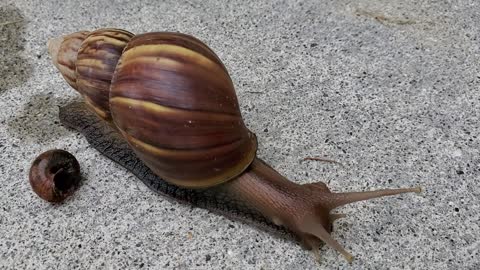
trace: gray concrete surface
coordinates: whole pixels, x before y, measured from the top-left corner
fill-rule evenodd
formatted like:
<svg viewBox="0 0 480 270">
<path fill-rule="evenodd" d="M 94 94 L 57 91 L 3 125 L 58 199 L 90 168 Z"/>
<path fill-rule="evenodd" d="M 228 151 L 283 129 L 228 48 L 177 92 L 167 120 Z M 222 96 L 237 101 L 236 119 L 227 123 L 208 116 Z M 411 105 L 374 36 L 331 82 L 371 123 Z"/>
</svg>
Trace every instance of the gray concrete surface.
<svg viewBox="0 0 480 270">
<path fill-rule="evenodd" d="M 379 1 L 228 1 L 46 1 L 0 0 L 0 22 L 20 21 L 0 27 L 0 269 L 472 269 L 480 269 L 480 221 L 480 91 L 480 3 L 476 1 Z M 121 27 L 136 33 L 150 31 L 178 31 L 198 36 L 217 52 L 231 73 L 247 125 L 259 135 L 259 155 L 293 181 L 304 183 L 322 179 L 335 191 L 348 191 L 390 187 L 423 186 L 423 194 L 381 199 L 343 207 L 340 211 L 349 215 L 336 226 L 334 236 L 357 257 L 351 266 L 331 249 L 323 247 L 321 264 L 315 263 L 312 256 L 295 244 L 203 210 L 168 202 L 150 191 L 133 176 L 92 149 L 81 136 L 60 126 L 57 118 L 58 106 L 77 98 L 50 63 L 45 44 L 49 38 L 74 31 L 101 27 Z M 42 201 L 31 191 L 26 177 L 30 163 L 37 154 L 50 148 L 63 148 L 76 154 L 82 166 L 85 184 L 63 205 L 51 205 Z M 344 168 L 332 164 L 300 161 L 305 157 L 318 155 L 344 162 Z"/>
</svg>

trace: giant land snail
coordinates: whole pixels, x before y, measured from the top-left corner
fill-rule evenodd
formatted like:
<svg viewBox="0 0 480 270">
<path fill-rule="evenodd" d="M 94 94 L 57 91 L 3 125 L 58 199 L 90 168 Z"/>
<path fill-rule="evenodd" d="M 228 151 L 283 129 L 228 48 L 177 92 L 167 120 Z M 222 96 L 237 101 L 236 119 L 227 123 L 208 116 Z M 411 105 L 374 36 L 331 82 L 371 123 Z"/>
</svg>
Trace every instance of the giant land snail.
<svg viewBox="0 0 480 270">
<path fill-rule="evenodd" d="M 234 87 L 228 72 L 217 55 L 204 43 L 189 35 L 167 32 L 155 32 L 136 35 L 121 29 L 101 29 L 91 32 L 83 31 L 50 40 L 48 46 L 53 62 L 68 83 L 81 94 L 88 109 L 96 114 L 88 114 L 77 104 L 62 109 L 60 117 L 64 123 L 81 130 L 100 151 L 135 172 L 141 178 L 148 178 L 147 166 L 158 178 L 149 182 L 152 189 L 161 189 L 170 197 L 180 197 L 197 205 L 209 204 L 210 208 L 221 208 L 250 213 L 253 219 L 263 219 L 268 223 L 282 228 L 296 236 L 307 249 L 318 250 L 322 242 L 338 251 L 350 262 L 354 258 L 331 236 L 332 222 L 343 215 L 330 213 L 333 209 L 349 203 L 408 192 L 420 192 L 420 188 L 388 189 L 362 192 L 332 193 L 323 182 L 299 184 L 288 180 L 256 156 L 257 142 L 255 134 L 246 128 L 242 118 Z M 120 157 L 115 151 L 115 143 L 125 140 L 137 157 Z M 101 132 L 98 118 L 115 132 Z M 109 142 L 105 136 L 117 136 Z M 211 205 L 204 201 L 215 201 Z"/>
</svg>

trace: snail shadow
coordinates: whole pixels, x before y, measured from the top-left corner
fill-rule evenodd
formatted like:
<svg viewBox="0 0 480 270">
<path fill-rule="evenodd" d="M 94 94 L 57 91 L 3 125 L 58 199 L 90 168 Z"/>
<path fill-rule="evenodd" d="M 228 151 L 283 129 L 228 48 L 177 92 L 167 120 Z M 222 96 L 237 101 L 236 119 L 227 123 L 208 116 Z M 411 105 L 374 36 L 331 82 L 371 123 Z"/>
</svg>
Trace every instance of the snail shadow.
<svg viewBox="0 0 480 270">
<path fill-rule="evenodd" d="M 7 90 L 22 85 L 30 76 L 32 71 L 32 67 L 27 58 L 21 55 L 24 49 L 25 39 L 24 37 L 26 22 L 19 9 L 12 5 L 7 5 L 5 6 L 0 6 L 0 74 L 2 75 L 0 78 L 0 94 L 4 93 Z"/>
<path fill-rule="evenodd" d="M 50 93 L 30 96 L 23 108 L 19 110 L 15 117 L 9 119 L 7 123 L 7 131 L 14 137 L 26 142 L 42 144 L 52 142 L 69 134 L 68 130 L 64 128 L 60 128 L 61 124 L 58 115 L 58 108 L 59 104 L 67 103 L 65 99 L 54 98 L 51 91 Z"/>
</svg>

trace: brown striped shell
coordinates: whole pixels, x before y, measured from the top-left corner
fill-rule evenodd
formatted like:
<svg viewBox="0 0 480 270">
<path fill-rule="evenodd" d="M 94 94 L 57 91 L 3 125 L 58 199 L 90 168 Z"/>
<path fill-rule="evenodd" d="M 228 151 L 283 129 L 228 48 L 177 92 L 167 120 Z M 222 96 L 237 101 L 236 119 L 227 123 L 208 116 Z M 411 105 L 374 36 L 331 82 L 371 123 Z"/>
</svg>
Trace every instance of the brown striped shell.
<svg viewBox="0 0 480 270">
<path fill-rule="evenodd" d="M 107 28 L 91 32 L 83 31 L 71 34 L 62 38 L 58 53 L 54 59 L 54 63 L 68 83 L 84 97 L 85 102 L 89 107 L 93 111 L 103 119 L 110 121 L 111 118 L 108 100 L 111 80 L 118 61 L 124 48 L 134 35 L 126 30 Z M 49 47 L 55 46 L 55 42 L 50 42 Z M 56 48 L 48 48 L 52 51 Z"/>
<path fill-rule="evenodd" d="M 76 76 L 73 85 L 85 98 L 87 103 L 104 119 L 109 119 L 110 113 L 114 123 L 138 156 L 158 175 L 170 182 L 179 186 L 194 188 L 208 187 L 222 183 L 239 175 L 251 164 L 256 154 L 257 144 L 255 135 L 248 130 L 243 122 L 233 84 L 225 67 L 215 53 L 205 44 L 192 36 L 176 33 L 159 32 L 137 35 L 127 41 L 131 36 L 127 32 L 111 37 L 107 30 L 96 31 L 87 35 L 78 53 L 76 64 Z M 111 64 L 118 61 L 109 88 L 108 86 L 112 73 Z M 105 95 L 109 91 L 109 103 L 105 102 Z M 126 44 L 120 57 L 120 47 Z M 105 44 L 109 42 L 114 42 L 117 46 Z M 99 47 L 99 40 L 106 42 Z M 99 36 L 106 36 L 115 40 L 110 40 Z"/>
</svg>

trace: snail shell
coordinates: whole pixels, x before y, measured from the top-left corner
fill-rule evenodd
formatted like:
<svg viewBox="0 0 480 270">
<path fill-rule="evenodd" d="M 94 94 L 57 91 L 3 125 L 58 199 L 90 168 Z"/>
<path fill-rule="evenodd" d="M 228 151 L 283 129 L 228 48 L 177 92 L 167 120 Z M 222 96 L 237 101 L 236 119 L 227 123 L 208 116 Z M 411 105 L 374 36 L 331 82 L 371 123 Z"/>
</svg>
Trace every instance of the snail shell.
<svg viewBox="0 0 480 270">
<path fill-rule="evenodd" d="M 158 175 L 173 184 L 184 187 L 199 188 L 220 184 L 241 174 L 251 163 L 256 156 L 257 143 L 255 135 L 247 129 L 243 121 L 232 81 L 225 67 L 216 54 L 206 44 L 191 36 L 177 33 L 161 32 L 148 33 L 135 36 L 127 31 L 118 29 L 101 29 L 90 33 L 80 32 L 65 37 L 59 41 L 52 41 L 49 45 L 55 64 L 69 84 L 82 94 L 86 103 L 98 116 L 107 121 L 111 120 L 141 160 Z"/>
</svg>

